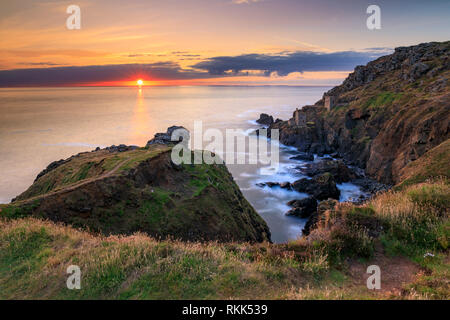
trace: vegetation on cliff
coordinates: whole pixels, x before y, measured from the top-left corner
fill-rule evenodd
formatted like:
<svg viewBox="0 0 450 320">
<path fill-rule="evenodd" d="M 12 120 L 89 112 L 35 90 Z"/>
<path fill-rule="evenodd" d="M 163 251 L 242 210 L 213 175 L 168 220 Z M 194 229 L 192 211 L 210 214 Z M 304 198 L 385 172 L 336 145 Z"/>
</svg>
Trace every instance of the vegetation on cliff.
<svg viewBox="0 0 450 320">
<path fill-rule="evenodd" d="M 387 184 L 396 184 L 401 181 L 400 172 L 409 163 L 419 158 L 431 149 L 450 138 L 450 57 L 450 41 L 441 43 L 427 43 L 414 46 L 397 48 L 393 54 L 376 59 L 365 66 L 358 66 L 342 84 L 325 93 L 324 98 L 312 106 L 306 106 L 296 112 L 291 120 L 273 124 L 272 127 L 280 129 L 280 139 L 284 144 L 297 146 L 302 151 L 317 153 L 338 152 L 347 162 L 364 169 L 370 177 Z M 334 98 L 330 111 L 323 107 L 326 95 Z"/>
<path fill-rule="evenodd" d="M 448 281 L 450 274 L 447 251 L 450 228 L 448 217 L 449 185 L 440 181 L 407 187 L 401 191 L 382 194 L 363 206 L 343 204 L 324 210 L 317 227 L 308 237 L 285 244 L 252 244 L 248 243 L 188 242 L 169 240 L 157 240 L 141 233 L 128 236 L 101 236 L 33 218 L 0 219 L 0 298 L 112 299 L 208 299 L 227 298 L 262 299 L 416 299 L 425 298 L 448 299 L 450 292 Z M 367 290 L 365 281 L 367 265 L 378 264 L 382 271 L 382 289 L 378 291 Z M 66 267 L 74 264 L 80 266 L 82 273 L 81 290 L 69 290 L 66 286 Z"/>
<path fill-rule="evenodd" d="M 450 156 L 450 138 L 434 148 L 430 150 L 417 160 L 411 162 L 400 171 L 400 179 L 401 183 L 396 187 L 398 188 L 427 181 L 436 177 L 440 177 L 445 181 L 450 181 L 450 168 L 449 164 Z"/>
<path fill-rule="evenodd" d="M 40 175 L 33 185 L 10 204 L 1 208 L 0 215 L 11 218 L 31 215 L 84 228 L 107 235 L 112 234 L 131 234 L 135 232 L 144 232 L 155 237 L 171 237 L 185 240 L 258 241 L 270 241 L 270 232 L 265 222 L 243 196 L 225 165 L 187 165 L 177 166 L 171 160 L 171 149 L 168 145 L 153 144 L 145 148 L 134 148 L 120 152 L 111 152 L 105 149 L 79 154 Z"/>
<path fill-rule="evenodd" d="M 423 167 L 421 158 L 409 164 L 405 181 L 413 177 L 415 183 L 399 184 L 397 188 L 380 194 L 364 204 L 338 203 L 334 200 L 324 201 L 319 204 L 317 218 L 308 236 L 285 244 L 234 242 L 188 242 L 156 239 L 139 232 L 129 236 L 120 235 L 106 236 L 81 231 L 68 226 L 30 217 L 11 219 L 20 215 L 8 206 L 2 206 L 0 225 L 0 298 L 113 299 L 215 299 L 219 298 L 270 299 L 443 299 L 450 298 L 448 251 L 450 232 L 449 212 L 450 204 L 450 186 L 448 180 L 442 173 L 449 171 L 450 161 L 442 161 L 442 156 L 448 145 L 447 141 L 424 155 L 427 164 L 440 160 L 440 165 Z M 382 290 L 371 291 L 366 288 L 367 266 L 374 264 L 380 266 L 382 273 Z M 66 267 L 74 264 L 80 266 L 82 273 L 82 290 L 69 290 L 66 286 Z M 426 170 L 426 179 L 419 181 L 415 177 L 425 177 L 422 170 Z"/>
</svg>

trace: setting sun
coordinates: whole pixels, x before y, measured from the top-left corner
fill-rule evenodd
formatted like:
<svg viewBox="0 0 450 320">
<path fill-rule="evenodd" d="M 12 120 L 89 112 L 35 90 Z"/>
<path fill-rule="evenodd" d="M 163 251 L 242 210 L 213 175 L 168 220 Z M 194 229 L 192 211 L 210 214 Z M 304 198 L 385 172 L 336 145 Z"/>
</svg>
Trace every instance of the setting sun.
<svg viewBox="0 0 450 320">
<path fill-rule="evenodd" d="M 138 86 L 142 86 L 144 82 L 142 81 L 144 80 L 139 79 L 138 81 L 137 79 L 137 84 Z"/>
</svg>

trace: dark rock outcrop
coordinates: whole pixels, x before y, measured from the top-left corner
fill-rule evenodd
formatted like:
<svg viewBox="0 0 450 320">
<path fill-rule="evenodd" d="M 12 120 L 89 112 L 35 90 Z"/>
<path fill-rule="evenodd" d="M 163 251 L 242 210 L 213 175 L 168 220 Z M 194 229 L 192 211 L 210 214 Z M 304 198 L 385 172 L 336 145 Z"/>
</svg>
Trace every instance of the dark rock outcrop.
<svg viewBox="0 0 450 320">
<path fill-rule="evenodd" d="M 107 150 L 111 153 L 118 152 L 124 152 L 138 149 L 140 147 L 134 145 L 128 146 L 124 144 L 121 144 L 117 146 L 113 145 L 109 147 L 106 147 L 105 150 Z M 96 151 L 102 150 L 98 148 Z"/>
<path fill-rule="evenodd" d="M 352 183 L 360 187 L 362 191 L 366 192 L 373 195 L 379 192 L 381 192 L 386 191 L 390 189 L 390 185 L 383 184 L 369 178 L 363 177 L 355 179 L 351 181 L 353 182 Z"/>
<path fill-rule="evenodd" d="M 63 159 L 60 160 L 51 162 L 47 167 L 38 174 L 34 181 L 35 182 L 41 177 L 46 174 L 62 165 L 68 161 L 70 160 L 68 159 L 65 160 Z M 14 199 L 13 200 L 14 202 Z"/>
<path fill-rule="evenodd" d="M 311 179 L 303 178 L 298 180 L 291 184 L 292 188 L 293 189 L 299 192 L 306 193 L 313 196 L 315 199 L 320 200 L 329 199 L 327 198 L 339 199 L 340 195 L 340 191 L 337 187 L 332 175 L 328 173 L 324 173 L 324 174 L 316 176 Z"/>
<path fill-rule="evenodd" d="M 316 227 L 318 223 L 324 219 L 324 214 L 328 211 L 333 211 L 335 207 L 338 202 L 336 200 L 332 199 L 327 200 L 322 201 L 318 204 L 316 212 L 309 218 L 309 219 L 302 230 L 302 234 L 305 235 L 309 235 L 312 230 Z"/>
<path fill-rule="evenodd" d="M 289 182 L 282 182 L 284 183 L 280 183 L 280 188 L 285 189 L 291 189 L 292 187 L 291 183 Z"/>
<path fill-rule="evenodd" d="M 260 117 L 256 122 L 260 124 L 269 126 L 270 125 L 274 123 L 274 121 L 273 116 L 268 115 L 268 114 L 263 113 L 259 115 L 261 116 Z M 277 119 L 278 122 L 281 119 Z"/>
<path fill-rule="evenodd" d="M 279 187 L 283 189 L 292 189 L 292 187 L 291 183 L 287 182 L 281 182 L 283 183 L 275 182 L 266 182 L 262 183 L 257 183 L 256 185 L 260 187 L 264 187 L 266 186 L 270 188 Z"/>
<path fill-rule="evenodd" d="M 189 136 L 189 131 L 185 128 L 181 126 L 172 126 L 168 128 L 166 133 L 157 133 L 155 134 L 153 139 L 149 140 L 146 145 L 147 148 L 151 145 L 155 144 L 159 144 L 168 145 L 180 142 L 184 139 L 181 136 L 178 141 L 172 140 L 172 134 L 177 130 L 182 130 L 184 131 L 184 135 L 188 140 Z"/>
<path fill-rule="evenodd" d="M 355 179 L 359 176 L 356 173 L 347 166 L 346 166 L 342 160 L 325 159 L 318 162 L 313 163 L 309 163 L 299 169 L 303 173 L 311 177 L 325 173 L 329 173 L 333 176 L 334 180 L 338 183 L 347 182 L 351 180 Z"/>
<path fill-rule="evenodd" d="M 316 212 L 317 206 L 317 200 L 312 197 L 308 197 L 300 200 L 293 200 L 288 202 L 288 205 L 294 207 L 285 214 L 289 216 L 294 216 L 302 218 L 307 218 L 311 216 L 312 214 Z"/>
</svg>

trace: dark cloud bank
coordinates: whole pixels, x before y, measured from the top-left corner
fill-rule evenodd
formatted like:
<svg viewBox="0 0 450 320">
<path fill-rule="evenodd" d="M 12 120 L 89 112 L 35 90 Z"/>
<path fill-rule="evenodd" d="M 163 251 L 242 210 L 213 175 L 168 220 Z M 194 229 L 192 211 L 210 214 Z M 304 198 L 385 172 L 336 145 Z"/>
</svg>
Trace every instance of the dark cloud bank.
<svg viewBox="0 0 450 320">
<path fill-rule="evenodd" d="M 294 72 L 315 71 L 348 71 L 359 65 L 364 64 L 386 53 L 376 50 L 369 52 L 356 52 L 352 51 L 328 53 L 307 52 L 303 51 L 277 55 L 251 54 L 236 56 L 221 56 L 211 58 L 193 65 L 191 69 L 182 69 L 177 63 L 165 62 L 146 64 L 125 64 L 111 65 L 59 67 L 8 70 L 0 71 L 0 86 L 4 87 L 27 86 L 47 86 L 70 85 L 110 81 L 121 81 L 142 77 L 147 79 L 164 80 L 178 80 L 212 78 L 229 75 L 245 74 L 245 70 L 261 71 L 267 76 L 274 72 L 281 76 Z"/>
<path fill-rule="evenodd" d="M 197 64 L 193 67 L 201 70 L 205 70 L 212 75 L 223 75 L 230 71 L 234 74 L 239 74 L 243 71 L 248 70 L 263 71 L 265 75 L 269 75 L 273 72 L 277 72 L 278 75 L 283 76 L 293 72 L 316 71 L 348 71 L 361 64 L 365 64 L 381 55 L 373 52 L 359 52 L 347 51 L 345 52 L 328 53 L 306 52 L 296 52 L 283 55 L 250 54 L 231 57 L 229 56 L 215 57 Z"/>
<path fill-rule="evenodd" d="M 189 70 L 182 70 L 178 64 L 168 62 L 145 64 L 128 64 L 84 66 L 59 67 L 45 68 L 19 69 L 0 71 L 0 86 L 6 87 L 23 86 L 49 86 L 86 84 L 90 83 L 131 80 L 139 77 L 152 79 L 173 80 L 201 78 L 206 76 L 204 72 Z"/>
</svg>

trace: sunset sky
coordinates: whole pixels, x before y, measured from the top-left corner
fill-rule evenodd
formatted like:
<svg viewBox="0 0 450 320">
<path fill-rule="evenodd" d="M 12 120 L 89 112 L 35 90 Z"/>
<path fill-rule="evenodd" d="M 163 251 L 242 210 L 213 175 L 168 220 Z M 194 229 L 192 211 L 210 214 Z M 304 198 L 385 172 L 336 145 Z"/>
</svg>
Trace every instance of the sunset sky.
<svg viewBox="0 0 450 320">
<path fill-rule="evenodd" d="M 0 86 L 135 85 L 137 79 L 143 79 L 145 85 L 249 84 L 330 85 L 340 83 L 354 67 L 391 52 L 394 47 L 433 41 L 445 41 L 450 39 L 450 0 L 410 1 L 387 0 L 383 1 L 277 0 L 105 0 L 87 1 L 16 0 L 0 2 Z M 74 3 L 81 7 L 81 30 L 66 29 L 66 7 Z M 381 30 L 368 30 L 366 26 L 367 8 L 372 3 L 381 7 Z"/>
</svg>

